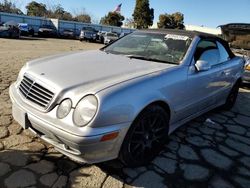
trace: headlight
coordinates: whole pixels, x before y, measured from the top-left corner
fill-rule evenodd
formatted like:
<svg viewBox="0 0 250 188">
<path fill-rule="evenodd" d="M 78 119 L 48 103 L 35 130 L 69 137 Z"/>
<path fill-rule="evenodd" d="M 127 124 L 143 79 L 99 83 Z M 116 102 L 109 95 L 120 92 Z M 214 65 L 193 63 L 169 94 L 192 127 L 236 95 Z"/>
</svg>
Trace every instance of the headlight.
<svg viewBox="0 0 250 188">
<path fill-rule="evenodd" d="M 98 105 L 98 103 L 97 98 L 93 95 L 89 95 L 80 100 L 80 101 L 77 105 L 75 111 L 74 109 L 73 119 L 74 123 L 78 126 L 84 126 L 88 124 L 94 117 L 96 113 Z"/>
<path fill-rule="evenodd" d="M 66 117 L 69 113 L 71 109 L 72 105 L 72 103 L 70 99 L 67 99 L 63 100 L 60 104 L 57 109 L 57 118 L 61 119 Z"/>
</svg>

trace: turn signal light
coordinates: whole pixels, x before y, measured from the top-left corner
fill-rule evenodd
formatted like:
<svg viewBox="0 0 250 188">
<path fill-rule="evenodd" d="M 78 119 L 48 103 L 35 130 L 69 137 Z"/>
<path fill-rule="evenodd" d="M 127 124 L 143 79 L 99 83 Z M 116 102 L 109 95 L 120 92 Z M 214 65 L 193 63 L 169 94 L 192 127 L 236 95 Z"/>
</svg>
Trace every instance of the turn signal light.
<svg viewBox="0 0 250 188">
<path fill-rule="evenodd" d="M 114 133 L 110 133 L 103 136 L 100 141 L 101 141 L 101 142 L 115 139 L 119 134 L 119 132 L 112 132 Z"/>
<path fill-rule="evenodd" d="M 247 68 L 245 69 L 250 71 L 250 65 L 249 63 L 246 67 Z"/>
</svg>

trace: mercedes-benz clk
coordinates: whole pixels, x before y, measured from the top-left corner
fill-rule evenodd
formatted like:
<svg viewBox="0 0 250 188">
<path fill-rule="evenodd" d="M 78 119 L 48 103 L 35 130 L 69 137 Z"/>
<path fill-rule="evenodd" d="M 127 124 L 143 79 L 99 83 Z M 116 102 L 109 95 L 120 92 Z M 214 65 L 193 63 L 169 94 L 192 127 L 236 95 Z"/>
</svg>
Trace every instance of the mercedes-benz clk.
<svg viewBox="0 0 250 188">
<path fill-rule="evenodd" d="M 25 129 L 29 129 L 37 134 L 45 141 L 54 146 L 57 150 L 75 160 L 86 163 L 95 163 L 118 158 L 125 164 L 129 166 L 137 166 L 146 164 L 154 158 L 165 144 L 170 133 L 188 121 L 210 110 L 220 106 L 229 109 L 235 104 L 244 67 L 244 60 L 231 52 L 226 42 L 218 37 L 206 34 L 194 32 L 170 30 L 140 30 L 126 36 L 99 50 L 61 54 L 28 62 L 21 70 L 16 82 L 11 85 L 10 94 L 13 106 L 13 117 Z"/>
</svg>

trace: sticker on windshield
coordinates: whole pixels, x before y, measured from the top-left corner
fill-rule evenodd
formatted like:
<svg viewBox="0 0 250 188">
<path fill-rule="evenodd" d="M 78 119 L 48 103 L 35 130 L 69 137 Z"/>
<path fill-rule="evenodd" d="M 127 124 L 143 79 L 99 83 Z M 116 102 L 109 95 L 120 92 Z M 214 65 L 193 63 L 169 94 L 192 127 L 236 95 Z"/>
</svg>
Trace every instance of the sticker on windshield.
<svg viewBox="0 0 250 188">
<path fill-rule="evenodd" d="M 164 38 L 166 40 L 170 39 L 177 40 L 184 40 L 185 41 L 189 39 L 189 37 L 180 35 L 171 34 L 167 34 Z"/>
</svg>

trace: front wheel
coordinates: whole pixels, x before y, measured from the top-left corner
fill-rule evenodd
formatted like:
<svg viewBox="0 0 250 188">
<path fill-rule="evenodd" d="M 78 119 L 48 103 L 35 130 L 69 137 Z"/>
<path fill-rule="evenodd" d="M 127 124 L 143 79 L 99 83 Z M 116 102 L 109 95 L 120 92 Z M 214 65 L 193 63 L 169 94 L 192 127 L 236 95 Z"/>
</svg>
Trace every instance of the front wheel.
<svg viewBox="0 0 250 188">
<path fill-rule="evenodd" d="M 120 153 L 119 157 L 122 162 L 127 166 L 134 167 L 144 165 L 150 162 L 161 150 L 166 142 L 168 137 L 169 123 L 169 116 L 164 109 L 157 105 L 150 105 L 143 110 L 139 115 L 131 126 L 124 140 Z"/>
</svg>

